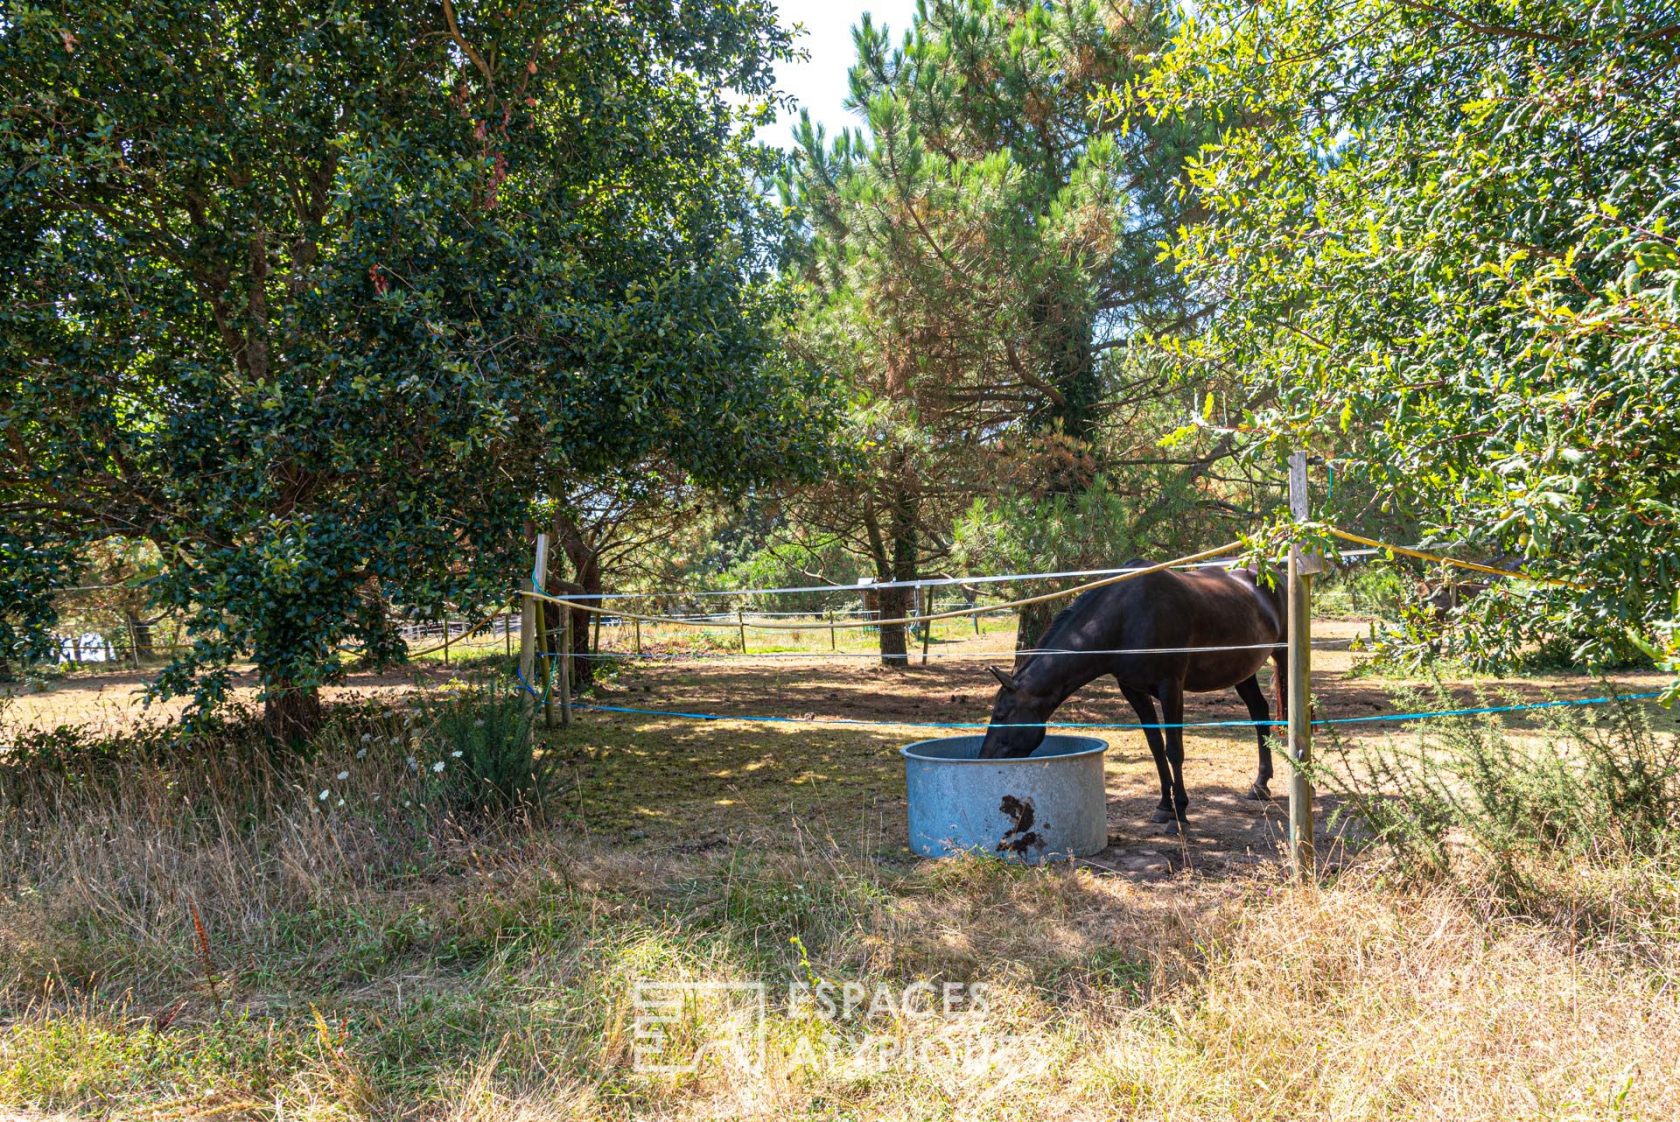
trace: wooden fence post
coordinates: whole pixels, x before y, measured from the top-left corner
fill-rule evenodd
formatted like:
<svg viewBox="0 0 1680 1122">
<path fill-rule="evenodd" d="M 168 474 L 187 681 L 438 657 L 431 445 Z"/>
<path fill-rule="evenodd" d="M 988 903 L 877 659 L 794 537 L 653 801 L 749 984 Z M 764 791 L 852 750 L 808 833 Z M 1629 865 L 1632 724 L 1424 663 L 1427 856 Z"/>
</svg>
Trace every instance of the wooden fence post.
<svg viewBox="0 0 1680 1122">
<path fill-rule="evenodd" d="M 542 627 L 542 603 L 532 596 L 522 595 L 520 599 L 520 630 L 521 640 L 518 672 L 527 688 L 525 696 L 525 712 L 527 717 L 533 716 L 536 700 L 534 680 L 539 631 Z M 531 591 L 542 591 L 541 579 L 546 570 L 548 540 L 546 534 L 539 534 L 537 538 L 534 565 L 531 576 Z"/>
<path fill-rule="evenodd" d="M 1316 555 L 1304 553 L 1298 543 L 1291 546 L 1288 565 L 1287 641 L 1288 645 L 1287 712 L 1288 755 L 1291 769 L 1289 784 L 1289 843 L 1294 876 L 1304 880 L 1313 877 L 1316 865 L 1313 826 L 1313 790 L 1304 768 L 1311 760 L 1311 576 L 1323 568 L 1323 560 Z M 1290 510 L 1298 525 L 1310 520 L 1306 453 L 1296 451 L 1289 460 Z"/>
<path fill-rule="evenodd" d="M 738 608 L 737 611 L 739 635 L 740 649 L 743 654 L 747 653 L 747 649 L 744 624 L 744 609 Z"/>
<path fill-rule="evenodd" d="M 834 611 L 831 607 L 826 613 L 828 622 L 831 641 L 831 651 L 837 651 L 837 640 L 836 629 L 834 625 Z"/>
<path fill-rule="evenodd" d="M 638 657 L 642 655 L 641 628 L 641 621 L 637 619 L 633 621 L 634 627 L 634 636 L 635 652 Z"/>
<path fill-rule="evenodd" d="M 922 623 L 922 665 L 926 666 L 928 662 L 928 651 L 932 627 L 932 619 L 925 619 Z M 933 586 L 928 586 L 925 590 L 923 615 L 932 616 L 935 594 Z"/>
<path fill-rule="evenodd" d="M 447 666 L 450 660 L 450 643 L 451 635 L 450 622 L 446 614 L 443 620 L 443 641 L 442 646 L 443 660 Z"/>
<path fill-rule="evenodd" d="M 561 724 L 569 727 L 572 717 L 573 612 L 568 607 L 563 609 L 564 620 L 563 637 L 563 646 L 559 663 L 561 706 Z"/>
</svg>

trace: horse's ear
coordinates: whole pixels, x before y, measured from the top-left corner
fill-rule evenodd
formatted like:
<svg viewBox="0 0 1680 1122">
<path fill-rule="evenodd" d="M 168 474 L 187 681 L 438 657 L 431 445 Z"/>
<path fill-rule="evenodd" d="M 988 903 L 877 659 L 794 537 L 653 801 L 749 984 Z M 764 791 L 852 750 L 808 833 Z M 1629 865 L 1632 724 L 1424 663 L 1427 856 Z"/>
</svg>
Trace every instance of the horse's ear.
<svg viewBox="0 0 1680 1122">
<path fill-rule="evenodd" d="M 988 666 L 988 670 L 998 681 L 1003 688 L 1012 693 L 1018 689 L 1015 679 L 1009 674 L 994 666 Z"/>
</svg>

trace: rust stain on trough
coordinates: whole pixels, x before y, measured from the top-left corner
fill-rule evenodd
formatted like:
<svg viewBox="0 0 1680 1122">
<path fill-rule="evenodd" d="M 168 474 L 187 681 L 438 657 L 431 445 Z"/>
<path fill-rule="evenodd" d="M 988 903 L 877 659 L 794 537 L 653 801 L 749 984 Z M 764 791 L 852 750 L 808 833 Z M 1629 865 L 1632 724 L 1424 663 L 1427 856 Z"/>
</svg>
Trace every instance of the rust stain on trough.
<svg viewBox="0 0 1680 1122">
<path fill-rule="evenodd" d="M 1023 856 L 1029 849 L 1042 847 L 1045 843 L 1039 833 L 1031 829 L 1035 821 L 1035 812 L 1031 798 L 1018 798 L 1013 795 L 1004 795 L 998 809 L 1012 822 L 1012 826 L 1006 831 L 996 847 L 998 852 L 1010 852 Z"/>
</svg>

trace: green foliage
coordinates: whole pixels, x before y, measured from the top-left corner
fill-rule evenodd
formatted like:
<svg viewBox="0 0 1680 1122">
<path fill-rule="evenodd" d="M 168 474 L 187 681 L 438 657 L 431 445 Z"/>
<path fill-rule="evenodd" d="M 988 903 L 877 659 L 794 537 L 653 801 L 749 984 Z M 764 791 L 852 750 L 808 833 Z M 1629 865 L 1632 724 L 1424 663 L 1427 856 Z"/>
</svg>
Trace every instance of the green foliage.
<svg viewBox="0 0 1680 1122">
<path fill-rule="evenodd" d="M 1592 913 L 1596 904 L 1577 895 L 1559 899 L 1560 884 L 1591 891 L 1591 878 L 1576 875 L 1582 867 L 1635 868 L 1647 861 L 1680 877 L 1680 739 L 1654 730 L 1638 703 L 1618 702 L 1597 718 L 1562 712 L 1549 718 L 1536 736 L 1520 736 L 1492 718 L 1450 718 L 1423 723 L 1409 744 L 1397 740 L 1347 747 L 1334 765 L 1317 768 L 1317 782 L 1344 800 L 1338 813 L 1352 819 L 1396 857 L 1404 873 L 1488 890 L 1502 907 L 1552 917 L 1582 906 L 1585 920 L 1606 918 Z M 1451 694 L 1441 689 L 1400 699 L 1403 708 L 1452 708 Z"/>
<path fill-rule="evenodd" d="M 752 551 L 713 579 L 722 588 L 762 587 L 814 587 L 824 582 L 819 577 L 852 586 L 860 578 L 857 560 L 835 541 L 818 538 L 811 541 L 769 545 Z M 857 608 L 860 602 L 859 593 L 854 586 L 830 593 L 805 593 L 754 597 L 750 602 L 752 608 L 775 611 L 821 612 L 831 609 L 843 610 Z"/>
<path fill-rule="evenodd" d="M 1405 573 L 1394 565 L 1362 563 L 1341 566 L 1314 579 L 1313 604 L 1315 613 L 1329 615 L 1341 614 L 1368 615 L 1390 622 L 1399 620 L 1409 612 L 1417 611 L 1418 595 Z"/>
<path fill-rule="evenodd" d="M 1137 557 L 1163 559 L 1187 548 L 1183 543 L 1207 538 L 1215 523 L 1200 507 L 1193 482 L 1174 469 L 1138 473 L 1122 481 L 1100 473 L 1084 489 L 1068 492 L 1002 494 L 995 498 L 975 500 L 953 526 L 953 553 L 960 567 L 972 571 L 1030 571 L 1046 567 L 1091 568 L 1112 567 Z"/>
<path fill-rule="evenodd" d="M 773 210 L 752 186 L 776 161 L 750 134 L 768 116 L 772 63 L 789 49 L 768 3 L 629 1 L 609 17 L 590 5 L 546 4 L 468 11 L 433 3 L 140 4 L 9 5 L 0 30 L 0 380 L 0 642 L 40 630 L 42 587 L 68 580 L 64 551 L 117 533 L 155 543 L 167 569 L 152 586 L 156 602 L 186 614 L 195 645 L 158 683 L 212 704 L 225 694 L 230 661 L 250 654 L 271 697 L 307 696 L 340 671 L 339 649 L 358 646 L 376 664 L 403 657 L 386 605 L 428 617 L 448 606 L 497 602 L 526 560 L 522 524 L 552 470 L 578 480 L 657 451 L 701 484 L 738 485 L 798 471 L 821 445 L 828 397 L 811 371 L 782 362 L 775 344 L 787 297 L 771 276 Z"/>
<path fill-rule="evenodd" d="M 11 660 L 31 661 L 47 657 L 54 651 L 49 630 L 56 617 L 50 593 L 52 587 L 72 584 L 80 570 L 74 551 L 61 543 L 41 543 L 19 533 L 9 519 L 0 525 L 0 679 L 5 679 Z"/>
<path fill-rule="evenodd" d="M 1178 231 L 1167 251 L 1190 283 L 1222 301 L 1211 331 L 1172 352 L 1182 371 L 1241 370 L 1251 461 L 1274 465 L 1280 452 L 1305 447 L 1334 460 L 1338 485 L 1327 516 L 1485 554 L 1516 553 L 1529 570 L 1582 581 L 1587 589 L 1497 585 L 1471 616 L 1485 661 L 1505 661 L 1535 637 L 1564 636 L 1589 663 L 1619 659 L 1627 628 L 1648 636 L 1669 615 L 1680 573 L 1672 545 L 1680 528 L 1680 265 L 1674 167 L 1680 151 L 1680 20 L 1672 4 L 1577 3 L 1572 0 L 1488 0 L 1465 8 L 1391 0 L 1215 2 L 1200 5 L 1152 72 L 1108 100 L 1135 120 L 1213 120 L 1221 135 L 1191 166 L 1188 185 L 1204 216 Z"/>
<path fill-rule="evenodd" d="M 1200 133 L 1175 121 L 1124 132 L 1089 111 L 1094 93 L 1135 76 L 1168 33 L 1168 12 L 1153 2 L 1111 5 L 1079 0 L 930 0 L 898 43 L 866 17 L 854 32 L 858 56 L 851 74 L 852 102 L 869 126 L 831 138 L 804 120 L 784 194 L 796 232 L 794 258 L 810 298 L 792 338 L 792 350 L 853 386 L 853 405 L 840 437 L 848 455 L 836 480 L 803 496 L 799 520 L 821 537 L 844 541 L 880 579 L 908 579 L 953 557 L 952 528 L 976 496 L 1076 494 L 1104 467 L 1134 483 L 1129 456 L 1104 462 L 1115 443 L 1129 451 L 1141 431 L 1135 406 L 1160 398 L 1159 373 L 1137 365 L 1129 343 L 1146 329 L 1173 332 L 1195 318 L 1186 289 L 1158 258 L 1157 243 L 1180 214 L 1172 183 Z M 1031 566 L 1071 564 L 1056 534 L 1027 531 L 1053 547 Z M 882 629 L 884 654 L 897 629 Z M 889 594 L 887 611 L 905 607 Z"/>
<path fill-rule="evenodd" d="M 808 274 L 823 296 L 867 317 L 851 334 L 867 362 L 892 368 L 886 382 L 929 379 L 949 398 L 976 395 L 965 406 L 973 422 L 1057 426 L 1078 439 L 1089 439 L 1100 416 L 1100 354 L 1142 325 L 1163 323 L 1185 313 L 1183 291 L 1156 261 L 1156 243 L 1177 212 L 1172 176 L 1198 134 L 1170 123 L 1121 133 L 1091 116 L 1089 101 L 1105 84 L 1127 81 L 1166 34 L 1167 16 L 1152 3 L 1113 8 L 1081 0 L 1048 4 L 1008 0 L 936 0 L 923 6 L 900 47 L 865 17 L 854 33 L 859 59 L 851 73 L 852 103 L 867 115 L 871 136 L 845 131 L 831 143 L 805 119 L 798 134 L 798 174 L 785 185 L 789 201 L 809 227 Z"/>
<path fill-rule="evenodd" d="M 541 812 L 557 789 L 558 777 L 554 757 L 537 754 L 532 733 L 535 713 L 527 713 L 521 695 L 492 681 L 451 693 L 427 705 L 425 737 L 438 764 L 437 779 L 451 805 L 462 811 L 505 813 L 518 809 Z"/>
</svg>

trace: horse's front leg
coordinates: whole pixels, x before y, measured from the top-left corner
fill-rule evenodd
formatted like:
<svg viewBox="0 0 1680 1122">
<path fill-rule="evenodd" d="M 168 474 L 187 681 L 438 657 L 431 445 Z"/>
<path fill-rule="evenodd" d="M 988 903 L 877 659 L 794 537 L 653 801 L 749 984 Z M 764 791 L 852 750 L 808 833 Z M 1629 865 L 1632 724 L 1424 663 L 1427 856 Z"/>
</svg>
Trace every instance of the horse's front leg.
<svg viewBox="0 0 1680 1122">
<path fill-rule="evenodd" d="M 1248 799 L 1261 800 L 1270 799 L 1269 783 L 1274 774 L 1270 742 L 1273 731 L 1270 723 L 1270 711 L 1264 692 L 1259 684 L 1257 676 L 1251 676 L 1235 686 L 1236 691 L 1247 707 L 1250 717 L 1255 723 L 1258 746 L 1258 767 L 1257 776 L 1246 794 Z"/>
<path fill-rule="evenodd" d="M 1151 816 L 1151 821 L 1164 822 L 1174 820 L 1171 773 L 1167 760 L 1166 747 L 1154 699 L 1148 692 L 1129 687 L 1122 682 L 1120 688 L 1142 723 L 1145 737 L 1156 765 L 1161 787 L 1161 797 L 1157 809 Z"/>
</svg>

